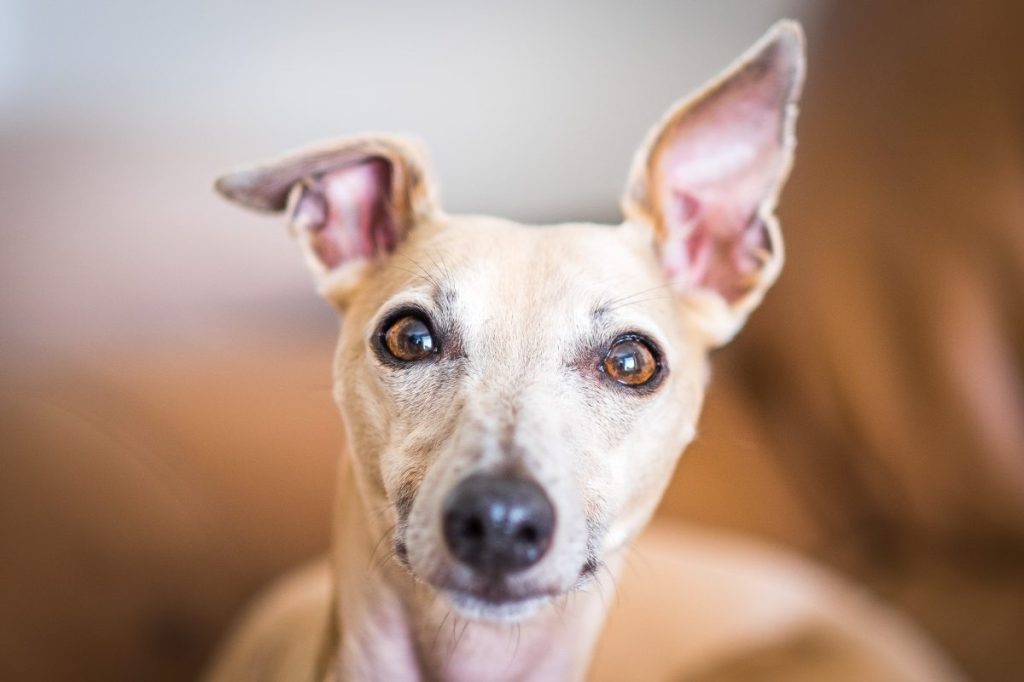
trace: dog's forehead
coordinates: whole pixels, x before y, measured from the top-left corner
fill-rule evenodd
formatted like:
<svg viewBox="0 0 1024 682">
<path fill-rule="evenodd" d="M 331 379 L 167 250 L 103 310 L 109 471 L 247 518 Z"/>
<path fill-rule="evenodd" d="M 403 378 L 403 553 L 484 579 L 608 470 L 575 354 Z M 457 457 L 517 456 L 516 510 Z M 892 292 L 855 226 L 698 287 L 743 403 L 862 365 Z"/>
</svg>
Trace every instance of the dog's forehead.
<svg viewBox="0 0 1024 682">
<path fill-rule="evenodd" d="M 453 219 L 438 232 L 436 242 L 423 244 L 424 258 L 437 262 L 453 292 L 453 302 L 463 324 L 508 322 L 526 333 L 553 335 L 568 333 L 597 316 L 644 318 L 660 317 L 667 307 L 656 305 L 664 298 L 653 295 L 663 283 L 651 244 L 635 233 L 623 227 L 576 223 L 547 226 L 526 226 L 493 218 L 471 217 Z M 625 306 L 633 299 L 654 305 Z"/>
</svg>

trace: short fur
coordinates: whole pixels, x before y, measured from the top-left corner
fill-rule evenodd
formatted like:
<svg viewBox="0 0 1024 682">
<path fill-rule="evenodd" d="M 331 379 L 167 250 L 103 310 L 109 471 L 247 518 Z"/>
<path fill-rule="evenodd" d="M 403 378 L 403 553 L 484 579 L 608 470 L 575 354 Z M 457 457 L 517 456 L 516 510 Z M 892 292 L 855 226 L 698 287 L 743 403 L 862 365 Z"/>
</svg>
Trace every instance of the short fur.
<svg viewBox="0 0 1024 682">
<path fill-rule="evenodd" d="M 340 469 L 335 534 L 331 561 L 308 570 L 267 598 L 243 626 L 212 673 L 212 679 L 449 680 L 574 680 L 586 675 L 610 605 L 599 581 L 620 576 L 626 551 L 647 524 L 682 452 L 693 438 L 709 373 L 708 352 L 732 338 L 779 274 L 784 254 L 774 207 L 792 162 L 796 105 L 804 72 L 800 27 L 783 21 L 717 81 L 671 110 L 639 150 L 623 200 L 626 219 L 619 227 L 570 223 L 537 229 L 493 217 L 447 215 L 437 203 L 424 155 L 414 143 L 386 135 L 344 139 L 224 176 L 216 185 L 221 194 L 252 209 L 287 212 L 321 292 L 344 316 L 334 367 L 334 395 L 346 425 L 348 452 Z M 634 603 L 614 612 L 593 673 L 596 679 L 666 679 L 707 670 L 720 657 L 770 643 L 771 634 L 827 627 L 830 651 L 842 632 L 846 655 L 885 671 L 886 679 L 949 679 L 946 665 L 900 620 L 819 573 L 770 552 L 678 531 L 640 541 L 670 572 L 623 589 Z M 538 482 L 554 506 L 557 521 L 550 549 L 538 563 L 507 578 L 501 601 L 481 598 L 478 577 L 446 552 L 439 512 L 448 493 L 470 474 L 512 471 Z M 430 318 L 440 351 L 420 364 L 395 363 L 379 348 L 379 329 L 404 310 Z M 650 385 L 632 389 L 602 374 L 601 359 L 614 339 L 640 333 L 661 355 L 661 369 Z M 644 651 L 645 663 L 631 661 L 629 626 L 656 622 L 669 647 Z"/>
</svg>

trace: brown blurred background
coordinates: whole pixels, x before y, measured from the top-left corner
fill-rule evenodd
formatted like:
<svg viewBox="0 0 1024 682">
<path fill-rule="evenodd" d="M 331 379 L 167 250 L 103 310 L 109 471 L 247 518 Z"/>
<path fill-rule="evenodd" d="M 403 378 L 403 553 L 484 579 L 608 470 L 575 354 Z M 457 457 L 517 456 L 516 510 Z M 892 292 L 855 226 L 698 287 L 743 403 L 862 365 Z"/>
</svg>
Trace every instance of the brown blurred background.
<svg viewBox="0 0 1024 682">
<path fill-rule="evenodd" d="M 242 602 L 274 575 L 323 549 L 340 434 L 327 383 L 336 318 L 316 297 L 281 224 L 220 205 L 207 187 L 218 170 L 323 137 L 367 129 L 414 131 L 430 144 L 450 212 L 492 212 L 527 221 L 617 220 L 616 202 L 633 146 L 666 106 L 726 64 L 778 17 L 796 15 L 807 25 L 811 57 L 796 170 L 781 204 L 789 257 L 783 277 L 740 340 L 720 353 L 699 441 L 684 458 L 662 514 L 754 534 L 795 548 L 862 582 L 917 620 L 976 680 L 1020 680 L 1024 626 L 1024 5 L 1013 0 L 906 2 L 712 2 L 516 4 L 268 4 L 260 9 L 223 0 L 89 3 L 0 1 L 0 572 L 0 679 L 173 680 L 192 678 Z"/>
</svg>

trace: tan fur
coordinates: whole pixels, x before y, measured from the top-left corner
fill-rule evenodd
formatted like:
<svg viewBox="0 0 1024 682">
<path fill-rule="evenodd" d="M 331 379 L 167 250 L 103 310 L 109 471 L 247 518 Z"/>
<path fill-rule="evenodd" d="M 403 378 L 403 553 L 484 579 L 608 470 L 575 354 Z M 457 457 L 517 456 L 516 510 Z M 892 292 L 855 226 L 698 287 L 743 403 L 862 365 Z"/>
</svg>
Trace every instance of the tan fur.
<svg viewBox="0 0 1024 682">
<path fill-rule="evenodd" d="M 664 135 L 655 131 L 639 156 L 625 201 L 627 221 L 616 227 L 576 223 L 534 228 L 491 217 L 445 215 L 435 203 L 423 157 L 404 142 L 380 137 L 343 141 L 227 176 L 217 183 L 223 194 L 253 208 L 279 210 L 294 206 L 297 189 L 317 173 L 369 157 L 385 157 L 395 168 L 388 197 L 403 240 L 388 257 L 353 261 L 326 272 L 310 254 L 308 225 L 293 225 L 323 293 L 342 312 L 343 324 L 334 367 L 335 398 L 347 429 L 348 454 L 341 467 L 332 560 L 280 587 L 246 622 L 212 674 L 212 679 L 467 680 L 499 679 L 572 680 L 585 677 L 609 609 L 612 613 L 593 668 L 593 679 L 681 679 L 749 646 L 764 646 L 774 637 L 828 627 L 828 642 L 855 660 L 868 660 L 891 680 L 936 680 L 953 678 L 940 659 L 899 620 L 831 577 L 771 551 L 688 532 L 652 533 L 634 546 L 653 563 L 649 570 L 623 571 L 627 553 L 654 511 L 680 454 L 694 436 L 708 374 L 707 352 L 734 335 L 779 273 L 783 249 L 773 207 L 791 162 L 794 103 L 802 72 L 799 30 L 783 23 L 721 80 L 666 119 L 668 127 L 718 93 L 771 49 L 787 51 L 795 66 L 785 106 L 781 169 L 771 194 L 757 208 L 770 236 L 762 267 L 744 296 L 731 304 L 709 292 L 678 291 L 666 278 L 657 253 L 665 238 L 656 201 L 646 202 Z M 467 474 L 511 468 L 535 480 L 550 497 L 558 520 L 551 548 L 538 563 L 508 579 L 514 590 L 530 597 L 501 606 L 476 601 L 458 590 L 459 567 L 445 550 L 440 528 L 442 500 Z M 370 347 L 383 318 L 409 304 L 458 327 L 456 349 L 433 365 L 386 371 Z M 589 350 L 627 331 L 641 331 L 663 350 L 667 373 L 657 389 L 644 394 L 602 384 Z M 581 578 L 581 568 L 593 553 L 602 563 L 598 575 Z M 612 608 L 611 583 L 622 576 L 622 603 Z M 407 567 L 393 557 L 399 543 L 408 549 Z"/>
<path fill-rule="evenodd" d="M 662 228 L 664 208 L 659 193 L 651 188 L 658 182 L 659 162 L 670 133 L 688 116 L 700 110 L 722 94 L 733 79 L 746 77 L 763 66 L 766 50 L 775 49 L 803 52 L 803 37 L 798 25 L 790 22 L 781 22 L 695 96 L 688 97 L 675 104 L 651 130 L 635 155 L 621 203 L 623 213 L 628 220 L 654 225 L 658 240 L 664 240 L 667 236 Z M 765 266 L 748 286 L 746 295 L 730 306 L 702 292 L 691 292 L 685 297 L 691 318 L 698 320 L 709 345 L 723 345 L 733 338 L 779 276 L 785 259 L 782 236 L 775 210 L 779 196 L 792 167 L 796 142 L 795 128 L 799 97 L 802 89 L 805 69 L 803 59 L 795 59 L 796 66 L 784 105 L 786 111 L 780 142 L 783 152 L 775 191 L 769 194 L 761 204 L 758 212 L 766 227 L 768 244 L 764 254 Z M 793 39 L 788 41 L 777 40 L 780 33 L 791 32 Z"/>
</svg>

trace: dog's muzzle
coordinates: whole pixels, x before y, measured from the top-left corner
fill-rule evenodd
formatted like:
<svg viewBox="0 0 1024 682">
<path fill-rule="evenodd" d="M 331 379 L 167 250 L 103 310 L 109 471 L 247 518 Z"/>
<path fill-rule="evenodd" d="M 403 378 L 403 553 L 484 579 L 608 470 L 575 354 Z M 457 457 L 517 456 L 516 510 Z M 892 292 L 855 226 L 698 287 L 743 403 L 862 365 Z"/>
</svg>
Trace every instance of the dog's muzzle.
<svg viewBox="0 0 1024 682">
<path fill-rule="evenodd" d="M 545 492 L 534 482 L 526 479 L 477 473 L 465 479 L 448 495 L 443 508 L 443 534 L 449 551 L 456 560 L 481 576 L 496 579 L 524 570 L 540 561 L 550 547 L 555 527 L 555 511 Z"/>
</svg>

